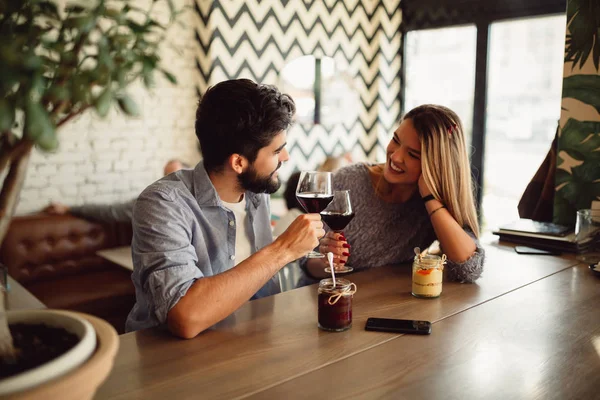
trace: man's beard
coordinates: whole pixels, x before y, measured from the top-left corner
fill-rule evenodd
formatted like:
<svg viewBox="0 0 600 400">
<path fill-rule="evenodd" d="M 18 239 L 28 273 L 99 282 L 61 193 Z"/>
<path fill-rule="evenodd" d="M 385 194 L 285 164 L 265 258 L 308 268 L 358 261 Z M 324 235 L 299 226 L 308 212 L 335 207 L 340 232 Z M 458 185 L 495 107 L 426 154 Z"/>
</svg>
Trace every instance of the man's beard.
<svg viewBox="0 0 600 400">
<path fill-rule="evenodd" d="M 276 192 L 281 187 L 281 181 L 277 178 L 273 180 L 273 176 L 277 170 L 281 167 L 282 163 L 280 162 L 275 170 L 269 176 L 259 176 L 253 165 L 250 165 L 246 171 L 238 175 L 238 182 L 242 189 L 256 193 L 264 193 L 271 194 Z"/>
</svg>

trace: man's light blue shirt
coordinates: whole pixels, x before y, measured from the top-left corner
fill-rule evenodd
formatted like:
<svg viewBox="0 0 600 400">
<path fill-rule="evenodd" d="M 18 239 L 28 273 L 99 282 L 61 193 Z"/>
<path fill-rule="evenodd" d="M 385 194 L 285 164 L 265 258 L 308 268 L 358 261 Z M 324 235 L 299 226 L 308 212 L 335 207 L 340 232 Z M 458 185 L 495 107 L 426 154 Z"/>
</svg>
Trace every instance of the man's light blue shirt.
<svg viewBox="0 0 600 400">
<path fill-rule="evenodd" d="M 136 292 L 136 302 L 127 319 L 125 331 L 134 331 L 167 323 L 167 315 L 196 280 L 216 275 L 232 268 L 238 263 L 235 258 L 236 226 L 234 213 L 225 207 L 218 195 L 202 163 L 198 163 L 194 170 L 180 170 L 157 181 L 144 190 L 137 200 L 133 212 L 133 228 L 132 251 L 134 269 L 132 277 Z M 272 242 L 270 219 L 269 197 L 265 194 L 257 194 L 246 191 L 247 233 L 254 253 Z M 279 278 L 276 274 L 252 298 L 260 298 L 280 292 Z"/>
</svg>

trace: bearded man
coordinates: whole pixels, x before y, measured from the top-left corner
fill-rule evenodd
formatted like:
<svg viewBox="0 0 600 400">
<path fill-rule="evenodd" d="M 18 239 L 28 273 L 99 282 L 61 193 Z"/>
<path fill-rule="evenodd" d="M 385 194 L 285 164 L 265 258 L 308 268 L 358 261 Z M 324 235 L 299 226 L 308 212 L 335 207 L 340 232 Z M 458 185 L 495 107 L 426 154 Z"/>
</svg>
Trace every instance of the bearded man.
<svg viewBox="0 0 600 400">
<path fill-rule="evenodd" d="M 287 264 L 303 256 L 318 245 L 319 240 L 324 234 L 320 214 L 304 214 L 298 217 L 283 234 L 273 242 L 270 221 L 269 195 L 279 188 L 278 170 L 289 157 L 286 147 L 286 133 L 292 123 L 296 107 L 293 100 L 272 86 L 260 85 L 246 79 L 223 81 L 208 89 L 197 107 L 195 128 L 204 159 L 193 169 L 177 171 L 157 181 L 143 191 L 134 205 L 132 252 L 134 267 L 132 278 L 136 291 L 136 303 L 128 316 L 126 330 L 131 331 L 165 324 L 174 335 L 184 338 L 192 338 L 228 316 L 250 299 L 273 295 L 281 290 L 276 272 Z"/>
</svg>

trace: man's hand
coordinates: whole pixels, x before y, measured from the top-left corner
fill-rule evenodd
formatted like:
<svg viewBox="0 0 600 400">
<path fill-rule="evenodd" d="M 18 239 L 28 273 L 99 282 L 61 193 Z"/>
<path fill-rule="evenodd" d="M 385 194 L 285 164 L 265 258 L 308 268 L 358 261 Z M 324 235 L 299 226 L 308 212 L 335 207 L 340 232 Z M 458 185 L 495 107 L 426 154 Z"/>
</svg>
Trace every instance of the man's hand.
<svg viewBox="0 0 600 400">
<path fill-rule="evenodd" d="M 347 242 L 346 238 L 341 234 L 330 230 L 320 242 L 319 251 L 323 254 L 327 254 L 328 252 L 332 252 L 334 256 L 334 268 L 337 270 L 341 269 L 347 261 L 350 254 L 350 246 Z"/>
<path fill-rule="evenodd" d="M 304 256 L 309 252 L 319 245 L 319 239 L 325 235 L 320 214 L 304 214 L 297 217 L 288 228 L 288 229 L 277 238 L 276 242 L 289 252 L 292 261 Z"/>
<path fill-rule="evenodd" d="M 52 203 L 46 207 L 42 210 L 45 213 L 53 215 L 64 215 L 68 213 L 70 208 L 66 205 L 59 203 Z"/>
</svg>

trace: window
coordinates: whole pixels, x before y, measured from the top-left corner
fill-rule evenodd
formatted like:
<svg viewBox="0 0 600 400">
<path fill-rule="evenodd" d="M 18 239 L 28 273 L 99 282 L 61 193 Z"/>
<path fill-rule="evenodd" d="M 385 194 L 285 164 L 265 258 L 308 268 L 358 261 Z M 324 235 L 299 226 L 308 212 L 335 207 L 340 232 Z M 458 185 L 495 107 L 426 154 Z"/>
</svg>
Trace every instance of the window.
<svg viewBox="0 0 600 400">
<path fill-rule="evenodd" d="M 457 113 L 463 122 L 468 141 L 470 141 L 472 129 L 475 76 L 476 36 L 477 32 L 474 25 L 467 26 L 414 31 L 407 33 L 405 43 L 407 64 L 406 68 L 405 91 L 405 112 L 422 104 L 439 104 L 448 107 Z"/>
<path fill-rule="evenodd" d="M 518 218 L 517 204 L 527 185 L 536 172 L 548 152 L 557 128 L 560 116 L 563 60 L 566 20 L 564 15 L 497 22 L 491 24 L 485 137 L 486 143 L 483 192 L 483 208 L 484 224 L 491 229 Z"/>
<path fill-rule="evenodd" d="M 360 101 L 358 93 L 354 87 L 352 79 L 345 69 L 335 62 L 333 58 L 328 57 L 316 58 L 312 56 L 303 56 L 289 62 L 282 70 L 280 78 L 280 87 L 283 92 L 291 95 L 296 104 L 297 112 L 297 122 L 303 124 L 321 124 L 328 126 L 344 122 L 353 123 L 358 116 Z"/>
</svg>

